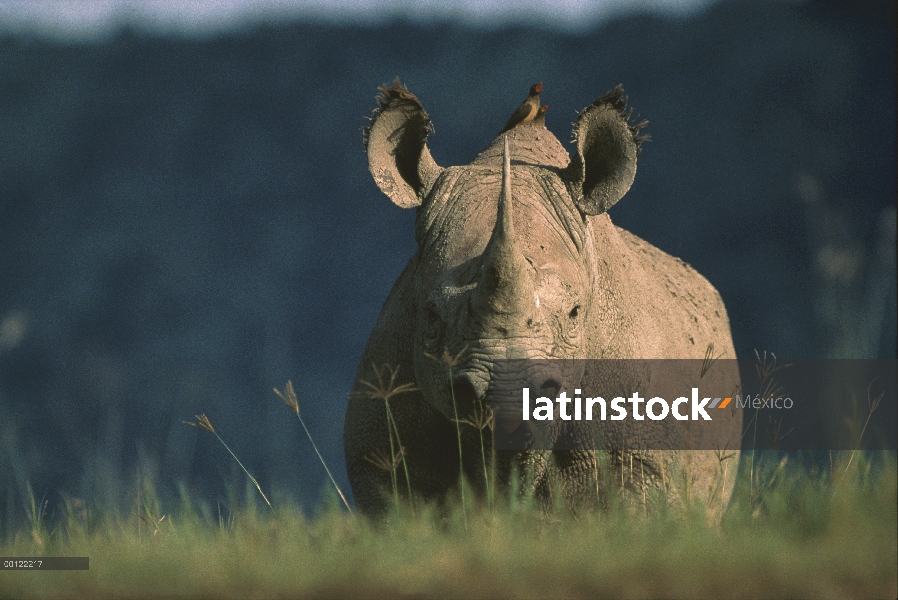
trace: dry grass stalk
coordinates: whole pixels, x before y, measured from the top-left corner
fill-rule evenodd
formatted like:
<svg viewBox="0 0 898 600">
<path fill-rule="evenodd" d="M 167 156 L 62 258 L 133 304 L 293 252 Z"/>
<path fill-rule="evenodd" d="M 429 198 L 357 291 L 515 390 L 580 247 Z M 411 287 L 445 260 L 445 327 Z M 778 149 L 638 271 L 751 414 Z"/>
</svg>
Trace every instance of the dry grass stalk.
<svg viewBox="0 0 898 600">
<path fill-rule="evenodd" d="M 769 379 L 772 374 L 784 368 L 791 367 L 791 362 L 784 365 L 777 365 L 777 358 L 775 354 L 771 353 L 771 359 L 767 359 L 767 352 L 763 351 L 763 357 L 755 348 L 756 362 L 756 369 L 759 379 L 762 383 Z"/>
<path fill-rule="evenodd" d="M 460 487 L 465 530 L 467 533 L 467 517 L 465 492 L 464 469 L 461 432 L 459 421 L 457 405 L 454 390 L 453 373 L 452 369 L 460 363 L 467 350 L 467 345 L 459 353 L 454 356 L 450 353 L 448 347 L 444 347 L 442 357 L 438 359 L 432 355 L 425 353 L 425 356 L 443 363 L 446 367 L 449 387 L 453 406 L 453 414 L 456 427 L 457 435 L 459 458 L 459 467 Z"/>
<path fill-rule="evenodd" d="M 485 429 L 493 430 L 493 422 L 494 418 L 492 408 L 488 406 L 484 406 L 479 400 L 477 404 L 467 418 L 457 420 L 458 423 L 470 426 L 481 431 Z"/>
<path fill-rule="evenodd" d="M 377 382 L 375 383 L 363 379 L 360 383 L 368 389 L 362 393 L 363 396 L 372 399 L 388 401 L 392 398 L 401 394 L 417 391 L 419 390 L 413 383 L 408 383 L 397 385 L 396 381 L 398 377 L 399 365 L 394 368 L 386 364 L 382 365 L 381 369 L 372 364 Z"/>
<path fill-rule="evenodd" d="M 184 421 L 184 423 L 195 427 L 199 427 L 204 429 L 214 434 L 216 433 L 215 430 L 207 416 L 204 413 L 199 415 L 194 415 L 198 422 L 192 422 Z"/>
<path fill-rule="evenodd" d="M 449 351 L 448 347 L 444 347 L 443 352 L 440 358 L 425 352 L 424 355 L 429 358 L 436 361 L 441 362 L 449 369 L 451 370 L 461 362 L 462 357 L 466 354 L 468 347 L 466 346 L 454 356 Z"/>
<path fill-rule="evenodd" d="M 413 383 L 397 384 L 399 369 L 398 364 L 395 368 L 385 364 L 380 369 L 372 363 L 372 368 L 375 374 L 376 383 L 362 379 L 360 383 L 368 389 L 360 394 L 366 398 L 383 401 L 385 408 L 391 456 L 394 460 L 400 455 L 406 480 L 408 496 L 410 503 L 412 499 L 409 472 L 397 426 L 390 407 L 390 399 L 402 394 L 418 391 L 418 389 Z M 395 445 L 400 447 L 400 454 L 396 454 Z M 395 484 L 395 469 L 392 476 Z M 394 434 L 396 439 L 395 444 L 393 440 Z"/>
<path fill-rule="evenodd" d="M 274 391 L 296 415 L 301 425 L 312 445 L 331 482 L 348 512 L 354 517 L 353 512 L 344 494 L 332 474 L 321 454 L 300 414 L 298 399 L 293 387 L 291 379 L 286 384 L 283 392 L 274 387 Z"/>
<path fill-rule="evenodd" d="M 765 350 L 762 356 L 755 348 L 756 362 L 756 370 L 760 383 L 760 397 L 764 403 L 783 394 L 785 390 L 772 379 L 772 375 L 780 370 L 791 366 L 791 364 L 777 365 L 777 356 L 771 352 L 769 360 Z M 750 472 L 749 487 L 752 505 L 760 494 L 760 489 L 756 486 L 755 473 L 755 460 L 758 417 L 761 408 L 756 408 L 755 413 L 748 425 L 752 426 L 753 420 L 753 441 L 750 465 Z"/>
<path fill-rule="evenodd" d="M 711 368 L 715 362 L 723 356 L 723 353 L 722 353 L 715 357 L 713 356 L 714 350 L 714 343 L 709 343 L 705 353 L 702 366 L 700 376 L 700 380 L 704 377 Z"/>
<path fill-rule="evenodd" d="M 380 450 L 374 451 L 365 456 L 364 459 L 379 468 L 386 471 L 395 471 L 405 456 L 405 447 L 400 447 L 399 451 L 392 458 L 388 456 Z"/>
<path fill-rule="evenodd" d="M 252 476 L 246 468 L 220 436 L 218 435 L 207 416 L 205 414 L 195 415 L 197 422 L 184 421 L 185 424 L 204 429 L 212 433 L 226 449 L 233 458 L 252 482 L 268 506 L 271 508 L 271 504 L 269 500 L 265 495 L 256 479 Z"/>
<path fill-rule="evenodd" d="M 31 524 L 31 537 L 34 543 L 40 548 L 44 548 L 44 538 L 46 535 L 46 514 L 48 502 L 45 498 L 42 502 L 36 501 L 30 481 L 26 481 L 26 486 L 27 508 L 29 520 Z"/>
<path fill-rule="evenodd" d="M 884 395 L 884 391 L 879 394 L 875 399 L 871 399 L 871 393 L 873 382 L 872 380 L 868 387 L 867 393 L 868 407 L 868 414 L 857 441 L 857 443 L 851 453 L 848 461 L 846 465 L 845 472 L 847 472 L 850 466 L 863 438 L 863 436 L 873 414 L 878 408 Z"/>
<path fill-rule="evenodd" d="M 768 437 L 772 448 L 774 448 L 781 442 L 787 438 L 794 430 L 794 428 L 790 428 L 785 434 L 781 433 L 783 419 L 781 418 L 774 422 L 771 416 L 767 429 Z"/>
<path fill-rule="evenodd" d="M 380 469 L 390 473 L 394 499 L 394 506 L 398 513 L 400 507 L 396 472 L 399 464 L 404 462 L 405 450 L 401 445 L 398 452 L 395 452 L 391 442 L 390 456 L 380 450 L 374 451 L 363 457 L 367 461 Z"/>
<path fill-rule="evenodd" d="M 722 450 L 718 448 L 715 452 L 719 464 L 719 468 L 722 472 L 718 471 L 719 476 L 721 495 L 721 506 L 726 506 L 726 484 L 728 473 L 729 460 L 736 456 L 736 452 L 731 452 L 727 453 L 728 447 L 728 443 Z"/>
<path fill-rule="evenodd" d="M 494 424 L 494 414 L 491 406 L 484 406 L 482 402 L 478 401 L 472 412 L 467 419 L 456 420 L 456 424 L 464 424 L 472 427 L 478 430 L 480 441 L 482 462 L 484 477 L 484 484 L 486 488 L 488 506 L 492 511 L 493 499 L 493 486 L 490 481 L 485 454 L 485 444 L 483 434 L 484 429 L 493 430 Z"/>
</svg>

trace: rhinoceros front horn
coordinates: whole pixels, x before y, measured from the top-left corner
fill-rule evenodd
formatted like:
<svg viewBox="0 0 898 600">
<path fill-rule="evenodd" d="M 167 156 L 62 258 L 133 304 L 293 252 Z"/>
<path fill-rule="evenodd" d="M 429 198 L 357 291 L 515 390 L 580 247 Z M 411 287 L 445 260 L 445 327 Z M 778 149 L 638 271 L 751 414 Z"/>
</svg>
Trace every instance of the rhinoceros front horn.
<svg viewBox="0 0 898 600">
<path fill-rule="evenodd" d="M 426 138 L 432 130 L 430 119 L 419 100 L 396 78 L 391 86 L 379 87 L 378 105 L 371 117 L 371 125 L 364 129 L 364 140 L 368 157 L 369 169 L 376 184 L 395 204 L 403 208 L 419 206 L 430 190 L 442 170 L 434 161 L 426 145 Z"/>
<path fill-rule="evenodd" d="M 482 317 L 497 317 L 504 323 L 495 323 L 496 327 L 506 331 L 525 320 L 535 297 L 535 291 L 528 271 L 529 265 L 517 246 L 514 227 L 510 159 L 507 135 L 504 144 L 502 183 L 497 212 L 497 219 L 482 258 L 481 272 L 472 302 L 474 310 Z"/>
<path fill-rule="evenodd" d="M 625 195 L 634 181 L 636 170 L 636 160 L 641 144 L 648 138 L 638 132 L 649 122 L 644 121 L 635 125 L 628 123 L 632 112 L 626 110 L 627 99 L 620 84 L 582 111 L 573 131 L 577 152 L 568 167 L 560 172 L 577 206 L 584 214 L 595 215 L 606 211 Z"/>
</svg>

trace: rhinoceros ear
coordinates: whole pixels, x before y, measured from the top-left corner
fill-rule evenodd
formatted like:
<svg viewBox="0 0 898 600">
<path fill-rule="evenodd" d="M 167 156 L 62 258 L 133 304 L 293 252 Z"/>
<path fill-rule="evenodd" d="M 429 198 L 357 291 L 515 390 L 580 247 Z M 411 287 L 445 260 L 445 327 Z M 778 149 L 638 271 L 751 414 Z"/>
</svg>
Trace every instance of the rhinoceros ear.
<svg viewBox="0 0 898 600">
<path fill-rule="evenodd" d="M 363 130 L 370 171 L 376 184 L 395 204 L 403 208 L 419 206 L 442 170 L 434 161 L 426 145 L 426 139 L 432 128 L 429 117 L 418 99 L 396 78 L 391 86 L 379 87 L 378 106 L 370 117 L 371 125 Z"/>
<path fill-rule="evenodd" d="M 648 124 L 648 120 L 632 126 L 629 121 L 632 111 L 626 111 L 627 98 L 620 84 L 581 112 L 573 130 L 573 138 L 577 151 L 570 164 L 560 173 L 567 185 L 575 203 L 584 214 L 595 215 L 606 211 L 618 201 L 631 187 L 636 171 L 636 158 L 642 142 L 649 138 L 638 131 Z"/>
</svg>

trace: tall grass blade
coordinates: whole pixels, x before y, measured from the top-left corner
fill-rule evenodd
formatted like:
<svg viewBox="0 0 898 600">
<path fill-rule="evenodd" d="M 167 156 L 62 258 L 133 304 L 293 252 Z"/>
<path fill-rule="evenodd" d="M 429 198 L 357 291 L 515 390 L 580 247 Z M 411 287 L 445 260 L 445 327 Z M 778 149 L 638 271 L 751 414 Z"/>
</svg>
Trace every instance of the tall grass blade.
<svg viewBox="0 0 898 600">
<path fill-rule="evenodd" d="M 354 514 L 343 492 L 337 483 L 326 463 L 315 442 L 300 413 L 298 402 L 291 380 L 288 380 L 286 384 L 283 392 L 274 387 L 274 391 L 296 415 L 314 450 L 327 474 L 348 512 L 354 517 Z"/>
</svg>

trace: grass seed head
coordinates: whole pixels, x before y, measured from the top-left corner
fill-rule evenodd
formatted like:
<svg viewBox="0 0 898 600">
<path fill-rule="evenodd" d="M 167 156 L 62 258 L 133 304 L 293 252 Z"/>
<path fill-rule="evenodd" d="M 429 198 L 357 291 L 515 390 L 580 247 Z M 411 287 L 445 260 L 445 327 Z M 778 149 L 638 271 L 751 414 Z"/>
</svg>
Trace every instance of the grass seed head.
<svg viewBox="0 0 898 600">
<path fill-rule="evenodd" d="M 364 457 L 364 459 L 379 468 L 386 471 L 395 471 L 398 467 L 405 455 L 405 448 L 401 446 L 399 450 L 392 459 L 384 452 L 379 450 L 370 453 Z"/>
<path fill-rule="evenodd" d="M 705 355 L 704 357 L 700 375 L 700 380 L 704 377 L 718 359 L 722 358 L 723 352 L 716 356 L 714 356 L 714 344 L 710 342 L 706 349 Z"/>
<path fill-rule="evenodd" d="M 395 368 L 385 364 L 379 369 L 376 365 L 372 364 L 376 379 L 376 383 L 364 380 L 360 383 L 368 389 L 361 391 L 361 396 L 371 399 L 388 401 L 395 396 L 406 393 L 418 391 L 418 389 L 413 383 L 408 383 L 397 385 L 396 380 L 398 376 L 399 368 L 398 364 Z"/>
<path fill-rule="evenodd" d="M 794 430 L 794 428 L 790 428 L 787 432 L 782 433 L 782 423 L 783 419 L 781 418 L 775 421 L 771 416 L 768 420 L 768 424 L 767 431 L 771 447 L 775 447 L 789 436 Z"/>
<path fill-rule="evenodd" d="M 722 450 L 718 448 L 719 449 L 714 450 L 719 463 L 722 463 L 736 456 L 736 452 L 727 452 L 728 448 L 728 444 Z"/>
<path fill-rule="evenodd" d="M 784 365 L 778 365 L 776 355 L 772 353 L 770 354 L 772 358 L 768 360 L 766 351 L 764 351 L 762 356 L 755 348 L 756 362 L 756 372 L 761 383 L 763 383 L 769 379 L 772 374 L 784 368 L 791 367 L 791 362 Z"/>
<path fill-rule="evenodd" d="M 875 398 L 872 397 L 872 387 L 875 380 L 868 385 L 867 397 L 869 409 L 869 414 L 871 414 L 877 410 L 879 406 L 884 395 L 884 391 L 882 392 Z"/>
<path fill-rule="evenodd" d="M 429 358 L 436 361 L 441 362 L 450 370 L 459 364 L 469 347 L 465 346 L 454 356 L 449 351 L 448 347 L 444 347 L 442 357 L 437 357 L 425 352 L 424 355 Z"/>
<path fill-rule="evenodd" d="M 286 384 L 284 392 L 282 392 L 275 387 L 274 391 L 296 415 L 299 416 L 299 411 L 298 400 L 293 388 L 291 380 L 288 380 Z"/>
<path fill-rule="evenodd" d="M 468 425 L 481 431 L 488 428 L 492 431 L 494 422 L 494 416 L 492 407 L 488 406 L 484 406 L 482 402 L 478 401 L 469 416 L 466 418 L 456 420 L 458 423 Z"/>
<path fill-rule="evenodd" d="M 195 415 L 197 422 L 184 421 L 184 423 L 188 425 L 205 429 L 210 432 L 215 433 L 214 428 L 208 418 L 204 413 L 199 415 Z"/>
</svg>

